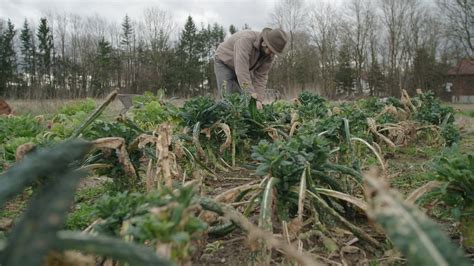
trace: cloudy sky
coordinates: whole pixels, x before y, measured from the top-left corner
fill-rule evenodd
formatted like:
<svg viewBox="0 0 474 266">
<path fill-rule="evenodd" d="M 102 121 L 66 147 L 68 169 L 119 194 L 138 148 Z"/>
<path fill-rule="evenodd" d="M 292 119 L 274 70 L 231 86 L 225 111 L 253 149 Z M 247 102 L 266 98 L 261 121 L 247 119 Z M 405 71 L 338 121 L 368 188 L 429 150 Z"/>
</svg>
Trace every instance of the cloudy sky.
<svg viewBox="0 0 474 266">
<path fill-rule="evenodd" d="M 58 0 L 0 0 L 0 18 L 5 19 L 10 18 L 17 28 L 21 27 L 24 19 L 37 21 L 43 15 L 50 11 L 71 13 L 75 13 L 82 16 L 90 16 L 96 14 L 106 18 L 111 21 L 121 22 L 126 13 L 133 19 L 138 19 L 142 16 L 144 8 L 156 6 L 170 13 L 179 27 L 183 26 L 187 16 L 192 15 L 198 25 L 200 22 L 209 23 L 217 22 L 227 28 L 231 23 L 240 27 L 247 23 L 253 28 L 257 30 L 267 26 L 269 19 L 269 14 L 277 0 L 161 0 Z"/>
</svg>

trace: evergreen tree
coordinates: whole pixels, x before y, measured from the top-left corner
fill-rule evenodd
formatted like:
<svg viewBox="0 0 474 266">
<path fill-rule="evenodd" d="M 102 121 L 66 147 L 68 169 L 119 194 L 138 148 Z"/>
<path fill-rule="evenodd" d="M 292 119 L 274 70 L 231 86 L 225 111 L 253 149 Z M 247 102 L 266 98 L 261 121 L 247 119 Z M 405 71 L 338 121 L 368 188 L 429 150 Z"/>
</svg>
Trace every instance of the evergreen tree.
<svg viewBox="0 0 474 266">
<path fill-rule="evenodd" d="M 435 92 L 439 92 L 443 83 L 444 75 L 447 71 L 447 67 L 437 62 L 434 55 L 430 54 L 426 48 L 418 48 L 415 54 L 412 73 L 413 73 L 413 89 L 421 88 L 423 91 L 430 90 Z"/>
<path fill-rule="evenodd" d="M 229 27 L 229 31 L 231 35 L 232 35 L 238 31 L 236 27 L 234 26 L 236 25 L 231 24 Z"/>
<path fill-rule="evenodd" d="M 134 50 L 133 52 L 134 44 L 134 31 L 130 19 L 128 15 L 126 15 L 122 24 L 122 31 L 120 45 L 121 43 L 123 54 L 123 58 L 125 61 L 125 85 L 127 89 L 133 92 L 132 86 L 133 78 L 133 68 Z"/>
<path fill-rule="evenodd" d="M 351 66 L 351 59 L 350 54 L 349 45 L 343 44 L 339 52 L 338 69 L 335 76 L 336 85 L 338 90 L 344 92 L 348 95 L 352 94 L 354 90 L 354 72 Z"/>
<path fill-rule="evenodd" d="M 25 19 L 23 27 L 20 34 L 20 40 L 21 44 L 20 46 L 22 57 L 22 67 L 24 74 L 35 75 L 35 48 L 34 43 L 33 36 L 26 19 Z"/>
<path fill-rule="evenodd" d="M 14 48 L 14 38 L 16 34 L 13 23 L 9 20 L 8 20 L 6 28 L 3 32 L 0 42 L 0 93 L 6 96 L 9 82 L 14 82 L 16 78 L 16 54 Z"/>
<path fill-rule="evenodd" d="M 375 96 L 375 92 L 377 91 L 381 92 L 383 90 L 385 83 L 385 77 L 379 64 L 376 60 L 373 60 L 370 67 L 368 75 L 368 79 L 370 94 L 370 96 Z"/>
<path fill-rule="evenodd" d="M 110 43 L 103 37 L 98 41 L 98 49 L 96 57 L 96 63 L 95 65 L 96 69 L 93 82 L 93 96 L 95 97 L 103 95 L 106 90 L 109 86 L 110 80 L 114 72 L 114 64 L 113 49 Z"/>
<path fill-rule="evenodd" d="M 223 26 L 218 25 L 220 24 L 214 23 L 212 30 L 212 40 L 214 48 L 215 49 L 217 49 L 218 45 L 223 42 L 226 34 Z"/>
<path fill-rule="evenodd" d="M 121 40 L 120 42 L 122 46 L 126 49 L 129 49 L 132 45 L 133 35 L 134 31 L 130 19 L 128 15 L 126 15 L 123 22 L 122 23 L 122 29 Z"/>
<path fill-rule="evenodd" d="M 202 39 L 198 32 L 193 20 L 191 16 L 188 16 L 185 26 L 181 33 L 177 51 L 177 56 L 180 63 L 180 77 L 181 82 L 180 86 L 182 94 L 186 96 L 195 94 L 197 92 L 202 80 L 201 68 L 202 64 L 201 58 L 202 44 Z"/>
<path fill-rule="evenodd" d="M 53 42 L 53 37 L 46 18 L 41 18 L 37 33 L 38 43 L 38 51 L 37 55 L 40 78 L 43 78 L 44 74 L 49 76 L 51 74 L 53 58 L 54 47 Z"/>
</svg>

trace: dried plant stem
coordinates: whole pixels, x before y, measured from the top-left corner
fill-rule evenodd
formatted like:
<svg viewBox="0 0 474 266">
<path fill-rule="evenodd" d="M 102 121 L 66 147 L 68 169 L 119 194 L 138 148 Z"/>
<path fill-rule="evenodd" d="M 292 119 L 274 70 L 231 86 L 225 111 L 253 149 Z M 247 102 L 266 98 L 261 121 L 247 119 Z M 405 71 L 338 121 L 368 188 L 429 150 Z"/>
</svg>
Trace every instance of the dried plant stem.
<svg viewBox="0 0 474 266">
<path fill-rule="evenodd" d="M 233 208 L 225 204 L 215 202 L 209 199 L 203 199 L 200 200 L 201 206 L 205 209 L 212 211 L 225 216 L 247 232 L 250 240 L 255 240 L 259 239 L 263 240 L 268 248 L 274 248 L 278 250 L 281 250 L 284 255 L 294 260 L 301 265 L 313 266 L 322 265 L 322 264 L 316 261 L 308 253 L 301 253 L 294 247 L 285 243 L 285 242 L 274 237 L 273 234 L 266 232 L 253 224 L 244 216 Z"/>
<path fill-rule="evenodd" d="M 366 141 L 360 138 L 354 137 L 350 139 L 353 141 L 358 141 L 362 143 L 368 147 L 374 154 L 378 160 L 381 166 L 384 173 L 386 173 L 385 163 L 384 162 L 381 156 L 373 146 L 371 145 Z"/>
<path fill-rule="evenodd" d="M 357 237 L 364 240 L 373 246 L 377 248 L 381 248 L 382 247 L 380 243 L 365 232 L 348 221 L 333 209 L 323 200 L 314 193 L 308 189 L 307 194 L 310 196 L 318 202 L 319 202 L 321 207 L 323 208 L 330 214 L 336 218 L 344 225 Z"/>
</svg>

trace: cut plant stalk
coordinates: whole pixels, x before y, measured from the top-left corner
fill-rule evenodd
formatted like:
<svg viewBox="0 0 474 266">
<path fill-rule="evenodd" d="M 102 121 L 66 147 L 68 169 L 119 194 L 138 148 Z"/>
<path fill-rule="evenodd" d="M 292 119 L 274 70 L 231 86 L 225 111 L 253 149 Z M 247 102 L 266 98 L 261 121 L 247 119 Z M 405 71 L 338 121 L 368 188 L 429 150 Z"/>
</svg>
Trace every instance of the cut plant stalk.
<svg viewBox="0 0 474 266">
<path fill-rule="evenodd" d="M 431 181 L 418 188 L 409 195 L 405 200 L 405 202 L 411 204 L 415 204 L 417 200 L 425 194 L 433 190 L 441 187 L 442 186 L 442 182 L 436 181 Z"/>
<path fill-rule="evenodd" d="M 96 119 L 100 116 L 100 115 L 110 103 L 114 100 L 118 93 L 118 92 L 119 91 L 115 90 L 108 95 L 103 103 L 93 111 L 83 124 L 80 125 L 73 133 L 70 138 L 73 139 L 78 138 L 81 133 Z"/>
<path fill-rule="evenodd" d="M 279 181 L 277 178 L 271 177 L 268 181 L 264 190 L 263 193 L 261 205 L 259 223 L 259 227 L 263 230 L 269 232 L 273 234 L 272 214 L 273 206 L 273 199 L 274 187 Z M 268 265 L 270 264 L 271 260 L 271 251 L 263 242 L 261 248 L 257 255 L 257 259 L 258 263 L 262 263 Z"/>
<path fill-rule="evenodd" d="M 348 145 L 349 153 L 351 157 L 353 166 L 356 170 L 356 171 L 360 172 L 360 164 L 359 159 L 355 156 L 354 151 L 351 140 L 351 135 L 350 130 L 349 123 L 348 119 L 344 118 L 343 120 L 344 124 L 344 133 L 347 145 Z"/>
<path fill-rule="evenodd" d="M 353 141 L 358 141 L 362 143 L 368 147 L 374 154 L 378 160 L 382 168 L 384 174 L 386 174 L 386 169 L 385 164 L 383 160 L 381 155 L 379 154 L 375 148 L 366 141 L 360 138 L 355 137 L 350 139 Z"/>
<path fill-rule="evenodd" d="M 267 247 L 279 250 L 286 256 L 293 259 L 298 263 L 305 266 L 317 266 L 322 264 L 313 260 L 312 257 L 305 253 L 301 254 L 297 249 L 276 238 L 271 234 L 254 225 L 244 216 L 233 208 L 225 204 L 219 203 L 207 198 L 202 198 L 198 201 L 204 209 L 218 213 L 219 215 L 223 215 L 231 220 L 246 232 L 253 241 L 260 239 L 265 242 Z"/>
<path fill-rule="evenodd" d="M 126 148 L 125 139 L 118 137 L 110 137 L 106 138 L 103 138 L 92 141 L 94 148 L 104 148 L 111 149 L 115 150 L 119 160 L 123 167 L 125 172 L 128 176 L 134 180 L 137 180 L 138 177 L 135 168 L 131 162 L 129 155 Z"/>
<path fill-rule="evenodd" d="M 200 126 L 200 122 L 197 122 L 194 127 L 193 130 L 193 135 L 192 140 L 197 150 L 199 156 L 207 162 L 208 160 L 207 156 L 199 141 L 199 137 L 201 130 Z"/>
<path fill-rule="evenodd" d="M 338 213 L 332 208 L 323 200 L 310 190 L 309 191 L 308 189 L 307 194 L 318 202 L 319 202 L 321 207 L 323 208 L 340 222 L 344 225 L 357 237 L 365 241 L 375 248 L 381 249 L 383 247 L 382 246 L 379 242 L 359 228 L 354 225 L 348 221 Z"/>
</svg>

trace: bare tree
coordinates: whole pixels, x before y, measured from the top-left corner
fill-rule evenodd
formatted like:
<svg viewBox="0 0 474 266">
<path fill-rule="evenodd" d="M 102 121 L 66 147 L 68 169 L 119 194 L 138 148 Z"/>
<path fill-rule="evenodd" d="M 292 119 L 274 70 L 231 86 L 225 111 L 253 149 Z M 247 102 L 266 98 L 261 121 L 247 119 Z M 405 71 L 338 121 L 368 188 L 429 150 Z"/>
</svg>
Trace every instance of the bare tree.
<svg viewBox="0 0 474 266">
<path fill-rule="evenodd" d="M 304 27 L 305 23 L 305 19 L 304 12 L 305 4 L 304 0 L 279 0 L 275 5 L 274 9 L 271 15 L 272 24 L 281 28 L 285 29 L 289 34 L 290 39 L 289 48 L 290 52 L 293 51 L 294 42 L 293 37 L 294 33 L 300 30 Z"/>
<path fill-rule="evenodd" d="M 337 14 L 335 9 L 330 5 L 322 2 L 319 6 L 313 6 L 310 10 L 310 21 L 308 30 L 310 33 L 311 39 L 318 51 L 320 62 L 320 67 L 321 73 L 318 74 L 321 81 L 322 92 L 330 97 L 334 97 L 336 93 L 335 89 L 334 78 L 336 69 L 337 55 L 337 50 L 339 38 L 338 34 L 339 32 L 340 26 L 337 20 Z"/>
<path fill-rule="evenodd" d="M 275 5 L 273 11 L 270 15 L 271 19 L 271 24 L 275 27 L 279 27 L 283 29 L 288 33 L 289 41 L 287 51 L 282 58 L 279 58 L 281 64 L 285 66 L 286 72 L 285 74 L 286 78 L 286 85 L 283 92 L 286 96 L 287 95 L 295 81 L 293 73 L 295 62 L 295 58 L 297 50 L 295 36 L 300 31 L 302 31 L 306 23 L 304 13 L 305 4 L 304 0 L 279 0 Z"/>
<path fill-rule="evenodd" d="M 376 14 L 373 11 L 373 7 L 370 1 L 358 0 L 352 0 L 350 4 L 346 19 L 344 26 L 347 38 L 348 38 L 351 44 L 353 52 L 353 58 L 355 65 L 355 71 L 356 85 L 358 93 L 362 94 L 362 87 L 361 80 L 366 68 L 367 61 L 368 48 L 370 40 L 369 39 L 370 35 L 375 29 Z"/>
<path fill-rule="evenodd" d="M 54 16 L 54 24 L 56 25 L 54 33 L 56 37 L 56 41 L 57 41 L 55 45 L 59 50 L 59 54 L 61 58 L 65 58 L 66 42 L 67 33 L 69 20 L 67 14 L 63 14 L 57 13 Z"/>
<path fill-rule="evenodd" d="M 406 28 L 406 22 L 409 20 L 411 4 L 416 0 L 380 0 L 380 6 L 382 13 L 381 19 L 385 27 L 386 35 L 386 43 L 388 50 L 388 80 L 387 84 L 392 95 L 399 96 L 401 92 L 401 63 L 406 51 L 405 40 L 404 40 Z"/>
<path fill-rule="evenodd" d="M 399 80 L 400 84 L 400 87 L 411 91 L 414 93 L 416 88 L 413 87 L 410 80 L 412 79 L 410 71 L 409 71 L 412 67 L 417 52 L 421 49 L 425 49 L 423 42 L 425 31 L 424 32 L 425 22 L 429 16 L 429 12 L 425 5 L 424 7 L 419 0 L 412 0 L 408 2 L 408 7 L 407 18 L 405 22 L 405 27 L 403 28 L 402 37 L 403 42 L 402 46 L 402 50 L 400 58 L 401 72 Z"/>
<path fill-rule="evenodd" d="M 383 60 L 383 55 L 380 50 L 381 48 L 381 43 L 380 38 L 381 32 L 381 28 L 379 24 L 379 19 L 380 18 L 376 17 L 374 27 L 372 31 L 370 31 L 369 36 L 370 65 L 368 71 L 368 79 L 370 94 L 372 96 L 385 94 L 383 91 L 384 87 L 385 77 L 382 70 L 381 65 L 379 61 L 382 57 Z"/>
<path fill-rule="evenodd" d="M 67 61 L 66 54 L 68 23 L 69 23 L 67 14 L 54 13 L 53 16 L 54 19 L 53 24 L 57 26 L 54 29 L 55 42 L 55 46 L 58 51 L 56 54 L 56 63 L 55 80 L 57 80 L 57 85 L 58 95 L 64 97 L 67 92 L 65 91 L 66 87 L 66 73 L 68 72 L 65 62 Z"/>
<path fill-rule="evenodd" d="M 144 10 L 144 26 L 146 38 L 150 43 L 149 44 L 152 49 L 156 49 L 169 41 L 170 36 L 173 30 L 175 30 L 176 26 L 170 14 L 163 10 L 157 7 L 149 7 Z"/>
<path fill-rule="evenodd" d="M 447 21 L 446 26 L 446 35 L 453 41 L 455 45 L 461 47 L 464 52 L 464 56 L 474 56 L 474 0 L 437 0 L 437 4 L 441 12 L 445 17 Z"/>
</svg>

